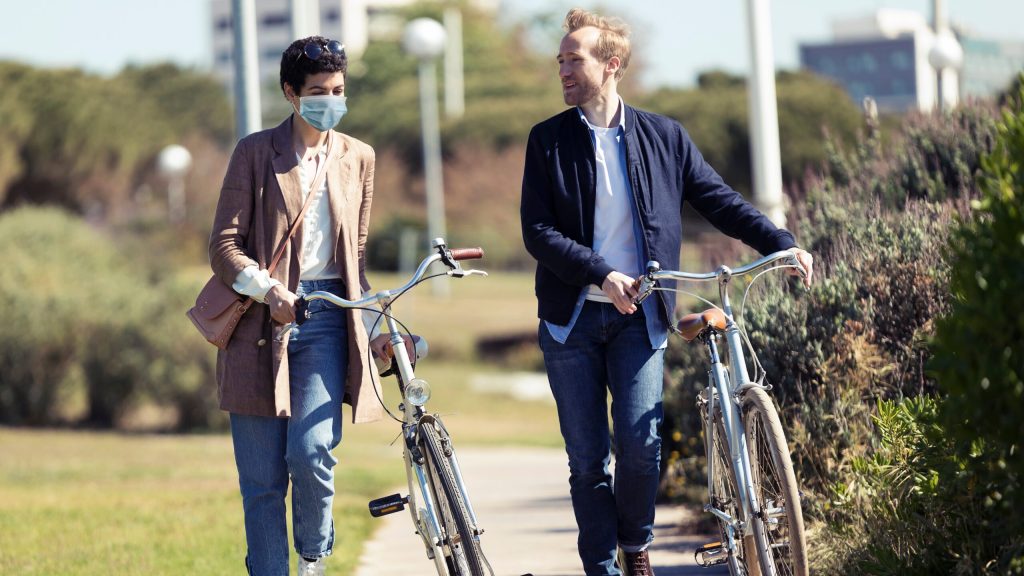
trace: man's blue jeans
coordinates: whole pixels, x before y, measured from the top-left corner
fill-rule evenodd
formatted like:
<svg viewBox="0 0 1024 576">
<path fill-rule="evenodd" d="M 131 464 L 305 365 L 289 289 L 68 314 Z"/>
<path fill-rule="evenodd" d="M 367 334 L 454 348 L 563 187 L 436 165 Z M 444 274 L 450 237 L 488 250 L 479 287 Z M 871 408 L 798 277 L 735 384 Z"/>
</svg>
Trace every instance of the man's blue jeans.
<svg viewBox="0 0 1024 576">
<path fill-rule="evenodd" d="M 291 337 L 288 348 L 292 416 L 288 419 L 231 414 L 231 429 L 242 497 L 248 551 L 246 563 L 252 576 L 286 576 L 290 573 L 285 500 L 290 478 L 292 486 L 292 526 L 295 550 L 303 557 L 317 558 L 331 554 L 334 538 L 334 529 L 331 511 L 335 491 L 333 468 L 338 460 L 330 453 L 341 441 L 342 400 L 347 366 L 347 336 L 346 311 L 320 301 L 310 303 L 311 316 Z M 299 295 L 317 290 L 344 295 L 340 279 L 300 282 Z"/>
<path fill-rule="evenodd" d="M 620 575 L 615 565 L 616 547 L 631 552 L 644 549 L 652 540 L 661 446 L 659 429 L 663 418 L 662 408 L 663 350 L 652 350 L 642 310 L 630 315 L 622 315 L 610 304 L 587 301 L 564 345 L 553 339 L 544 323 L 540 323 L 539 338 L 569 460 L 571 498 L 579 530 L 578 548 L 587 575 Z M 614 483 L 609 471 L 611 439 L 609 435 L 607 398 L 609 391 L 616 460 Z"/>
</svg>

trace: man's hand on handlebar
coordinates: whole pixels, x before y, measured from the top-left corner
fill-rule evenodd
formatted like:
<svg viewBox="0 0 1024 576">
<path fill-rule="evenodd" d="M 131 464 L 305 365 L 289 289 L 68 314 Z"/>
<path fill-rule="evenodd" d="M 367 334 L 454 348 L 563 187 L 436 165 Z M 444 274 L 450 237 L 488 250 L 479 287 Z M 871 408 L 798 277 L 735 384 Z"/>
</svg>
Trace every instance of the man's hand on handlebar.
<svg viewBox="0 0 1024 576">
<path fill-rule="evenodd" d="M 810 288 L 813 276 L 813 257 L 811 253 L 796 247 L 790 249 L 794 254 L 801 269 L 789 269 L 788 274 L 796 276 L 803 276 L 803 282 L 806 288 Z"/>
<path fill-rule="evenodd" d="M 637 288 L 635 279 L 616 271 L 612 271 L 607 275 L 602 284 L 601 288 L 607 297 L 611 299 L 618 311 L 622 314 L 632 314 L 636 312 L 636 306 L 633 302 L 637 295 Z"/>
</svg>

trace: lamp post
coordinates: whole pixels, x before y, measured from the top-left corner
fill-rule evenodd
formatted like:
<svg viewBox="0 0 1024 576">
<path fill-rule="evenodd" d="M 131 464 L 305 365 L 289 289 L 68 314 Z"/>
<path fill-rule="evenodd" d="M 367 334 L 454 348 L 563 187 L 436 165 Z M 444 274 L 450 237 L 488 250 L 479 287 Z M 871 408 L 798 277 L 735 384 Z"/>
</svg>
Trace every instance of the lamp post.
<svg viewBox="0 0 1024 576">
<path fill-rule="evenodd" d="M 779 137 L 771 23 L 770 0 L 747 0 L 747 13 L 751 67 L 749 90 L 749 109 L 755 204 L 778 226 L 785 225 L 785 213 L 782 189 L 781 156 Z"/>
<path fill-rule="evenodd" d="M 184 221 L 186 214 L 184 179 L 192 164 L 192 156 L 185 147 L 176 144 L 172 144 L 162 149 L 157 158 L 157 166 L 159 171 L 168 181 L 167 195 L 168 199 L 168 218 L 171 223 L 180 223 Z"/>
<path fill-rule="evenodd" d="M 430 239 L 446 237 L 439 119 L 436 76 L 436 60 L 445 50 L 446 35 L 443 26 L 435 20 L 428 18 L 417 18 L 406 25 L 403 36 L 403 48 L 419 60 L 419 78 L 422 139 L 424 157 L 428 232 Z M 438 296 L 448 295 L 448 283 L 433 281 L 432 292 Z"/>
<path fill-rule="evenodd" d="M 935 36 L 934 41 L 928 55 L 929 62 L 936 71 L 936 110 L 942 112 L 946 105 L 946 71 L 957 71 L 962 66 L 964 56 L 963 49 L 949 27 L 944 7 L 943 0 L 933 0 L 933 29 Z M 954 92 L 949 104 L 955 105 L 958 95 Z"/>
<path fill-rule="evenodd" d="M 257 31 L 255 8 L 255 0 L 232 0 L 232 14 L 234 37 L 234 79 L 236 134 L 238 139 L 261 129 L 261 107 L 258 64 Z"/>
</svg>

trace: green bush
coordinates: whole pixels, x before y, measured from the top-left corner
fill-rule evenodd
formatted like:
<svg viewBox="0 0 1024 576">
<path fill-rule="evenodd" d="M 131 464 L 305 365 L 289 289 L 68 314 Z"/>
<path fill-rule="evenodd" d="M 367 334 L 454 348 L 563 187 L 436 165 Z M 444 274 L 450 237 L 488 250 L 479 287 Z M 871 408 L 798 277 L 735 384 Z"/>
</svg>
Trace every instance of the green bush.
<svg viewBox="0 0 1024 576">
<path fill-rule="evenodd" d="M 973 203 L 974 213 L 957 227 L 951 244 L 952 260 L 951 288 L 954 298 L 949 315 L 938 321 L 932 348 L 935 356 L 930 366 L 948 400 L 942 412 L 944 425 L 956 443 L 961 459 L 978 452 L 969 470 L 985 500 L 985 521 L 1005 525 L 1005 536 L 997 541 L 1006 546 L 999 565 L 1005 568 L 1015 556 L 1019 570 L 1024 571 L 1024 522 L 1019 515 L 1024 506 L 1024 455 L 1020 454 L 1024 445 L 1024 298 L 1024 207 L 1024 106 L 1004 112 L 995 149 L 982 161 L 983 171 L 980 180 L 983 195 Z"/>
<path fill-rule="evenodd" d="M 194 296 L 194 282 L 181 282 L 144 261 L 124 257 L 129 253 L 78 219 L 57 209 L 25 207 L 0 215 L 0 243 L 7 247 L 4 267 L 0 267 L 0 296 L 5 304 L 0 309 L 0 423 L 23 425 L 82 423 L 104 427 L 123 425 L 126 414 L 146 402 L 174 410 L 178 427 L 213 427 L 224 423 L 216 408 L 211 347 L 196 334 L 183 314 L 190 296 Z"/>
<path fill-rule="evenodd" d="M 836 485 L 830 527 L 812 548 L 812 563 L 824 574 L 869 574 L 873 576 L 929 576 L 941 574 L 1001 574 L 986 567 L 985 559 L 993 557 L 993 544 L 1002 539 L 996 527 L 978 522 L 983 507 L 973 478 L 967 472 L 972 456 L 954 457 L 956 441 L 943 430 L 938 416 L 941 402 L 931 395 L 899 402 L 881 401 L 873 419 L 881 442 L 871 455 L 852 458 L 849 472 Z"/>
</svg>

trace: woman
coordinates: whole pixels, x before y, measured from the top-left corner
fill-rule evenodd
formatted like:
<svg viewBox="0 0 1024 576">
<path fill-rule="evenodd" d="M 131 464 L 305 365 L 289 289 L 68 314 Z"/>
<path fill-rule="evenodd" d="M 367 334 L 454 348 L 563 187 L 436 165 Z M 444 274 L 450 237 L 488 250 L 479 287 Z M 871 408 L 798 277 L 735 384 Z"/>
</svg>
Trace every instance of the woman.
<svg viewBox="0 0 1024 576">
<path fill-rule="evenodd" d="M 295 41 L 281 55 L 280 85 L 294 112 L 277 127 L 244 137 L 235 148 L 222 187 L 209 248 L 213 272 L 231 288 L 262 303 L 253 305 L 239 323 L 227 348 L 219 353 L 217 371 L 221 408 L 230 412 L 231 429 L 243 503 L 248 551 L 245 564 L 252 576 L 287 576 L 289 560 L 284 498 L 292 480 L 293 536 L 301 576 L 324 574 L 324 560 L 332 551 L 334 532 L 332 515 L 334 458 L 330 452 L 340 443 L 342 401 L 352 404 L 354 423 L 377 420 L 383 413 L 367 359 L 368 346 L 381 355 L 389 354 L 386 334 L 370 342 L 359 311 L 342 310 L 319 301 L 310 304 L 311 317 L 283 343 L 273 338 L 281 325 L 295 319 L 295 301 L 302 295 L 320 289 L 354 300 L 367 288 L 364 253 L 373 188 L 375 154 L 370 146 L 333 129 L 346 112 L 345 83 L 347 60 L 342 43 L 315 36 Z M 268 274 L 272 258 L 281 246 L 285 247 L 278 265 Z M 302 223 L 293 237 L 287 234 L 301 213 Z"/>
</svg>

